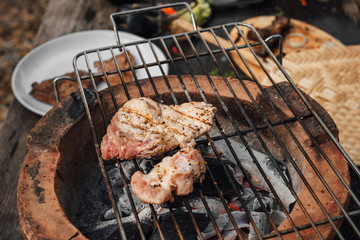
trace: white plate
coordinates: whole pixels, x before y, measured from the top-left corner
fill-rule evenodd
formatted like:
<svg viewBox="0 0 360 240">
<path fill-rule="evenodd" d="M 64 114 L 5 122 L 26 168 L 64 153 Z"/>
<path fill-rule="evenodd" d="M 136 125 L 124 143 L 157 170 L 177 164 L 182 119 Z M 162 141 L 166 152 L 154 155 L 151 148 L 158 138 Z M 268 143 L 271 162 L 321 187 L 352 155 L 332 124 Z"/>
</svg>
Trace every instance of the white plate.
<svg viewBox="0 0 360 240">
<path fill-rule="evenodd" d="M 29 94 L 31 90 L 31 84 L 35 82 L 39 83 L 44 80 L 63 75 L 66 73 L 74 71 L 73 66 L 73 59 L 76 54 L 83 51 L 116 45 L 114 32 L 110 30 L 93 30 L 74 33 L 62 36 L 51 40 L 33 49 L 19 61 L 13 72 L 11 81 L 13 93 L 20 103 L 30 110 L 40 115 L 43 115 L 52 108 L 52 105 L 39 101 Z M 144 58 L 145 63 L 151 63 L 156 61 L 153 53 L 149 44 L 140 44 L 139 48 Z M 133 34 L 125 32 L 119 32 L 121 43 L 125 43 L 145 40 L 143 38 Z M 142 61 L 134 45 L 127 48 L 134 58 L 134 65 L 141 65 Z M 150 76 L 159 76 L 163 74 L 158 66 L 149 67 Z M 164 53 L 158 47 L 154 45 L 154 50 L 159 60 L 166 60 Z M 145 69 L 140 69 L 135 72 L 138 79 L 147 78 L 148 75 Z M 111 57 L 110 50 L 101 55 L 102 59 L 106 60 Z M 86 70 L 86 64 L 78 62 L 78 70 Z M 168 65 L 163 63 L 162 67 L 165 73 L 168 74 Z M 90 63 L 96 60 L 90 59 Z M 98 89 L 105 87 L 101 86 Z"/>
</svg>

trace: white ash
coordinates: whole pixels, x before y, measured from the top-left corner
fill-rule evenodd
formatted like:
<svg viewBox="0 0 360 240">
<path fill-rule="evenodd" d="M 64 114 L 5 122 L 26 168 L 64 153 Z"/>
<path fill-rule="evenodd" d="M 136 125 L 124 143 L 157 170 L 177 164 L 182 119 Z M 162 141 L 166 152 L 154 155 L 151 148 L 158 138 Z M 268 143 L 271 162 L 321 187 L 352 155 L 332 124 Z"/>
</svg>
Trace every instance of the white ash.
<svg viewBox="0 0 360 240">
<path fill-rule="evenodd" d="M 215 219 L 216 225 L 218 228 L 222 236 L 227 235 L 228 235 L 227 239 L 235 239 L 237 235 L 234 226 L 226 212 L 222 214 L 219 214 Z M 235 211 L 231 213 L 233 217 L 238 228 L 248 228 L 249 226 L 249 221 L 247 216 L 245 212 L 241 211 Z M 208 239 L 217 236 L 217 234 L 214 227 L 212 223 L 210 223 L 202 233 L 202 235 L 204 239 Z M 235 238 L 230 238 L 230 236 L 232 236 Z"/>
<path fill-rule="evenodd" d="M 271 222 L 267 221 L 267 218 L 264 212 L 257 212 L 253 211 L 249 214 L 251 214 L 253 221 L 254 219 L 255 224 L 258 229 L 260 235 L 262 235 L 266 234 L 270 232 L 270 223 Z M 252 224 L 250 224 L 250 228 L 249 239 L 257 238 L 258 236 Z"/>
<path fill-rule="evenodd" d="M 215 198 L 205 198 L 208 204 L 220 232 L 224 239 L 237 239 L 237 233 L 233 225 L 220 200 Z M 248 194 L 246 194 L 246 207 L 249 211 L 252 218 L 255 223 L 257 228 L 261 234 L 267 234 L 270 230 L 270 221 L 263 211 L 258 199 L 252 194 L 250 198 Z M 259 193 L 261 199 L 268 211 L 270 217 L 276 226 L 280 225 L 285 219 L 285 214 L 281 211 L 279 206 L 275 200 L 261 193 Z M 247 237 L 247 233 L 241 230 L 250 228 L 249 236 L 256 237 L 257 235 L 246 213 L 243 211 L 231 211 L 232 216 L 243 237 Z M 206 228 L 202 233 L 203 239 L 211 239 L 217 235 L 213 224 L 210 222 Z M 191 201 L 191 207 L 198 208 L 200 204 L 200 199 Z M 208 214 L 204 208 L 193 210 L 194 212 Z M 230 201 L 233 206 L 237 204 L 240 200 L 234 199 Z"/>
<path fill-rule="evenodd" d="M 246 206 L 250 211 L 250 214 L 260 234 L 263 235 L 269 233 L 271 224 L 270 221 L 263 210 L 258 198 L 254 197 L 253 196 L 253 200 L 249 201 Z M 286 217 L 284 212 L 280 211 L 280 207 L 276 200 L 265 195 L 260 193 L 260 198 L 262 202 L 265 206 L 272 220 L 276 226 L 280 225 L 284 221 Z M 257 234 L 252 223 L 250 225 L 249 239 L 253 239 L 253 238 L 257 237 Z"/>
<path fill-rule="evenodd" d="M 79 215 L 76 225 L 89 239 L 119 239 L 119 231 L 114 212 L 108 199 L 105 185 L 101 173 L 96 180 L 90 180 L 99 183 L 84 196 L 84 205 L 88 204 Z M 248 209 L 261 233 L 266 234 L 269 230 L 269 222 L 257 198 L 249 187 L 241 186 L 244 176 L 223 139 L 215 142 L 216 147 L 224 158 L 220 159 L 235 179 L 236 184 L 241 195 L 241 199 L 235 194 L 223 197 L 234 206 L 238 206 L 240 210 L 230 210 L 238 229 L 250 228 L 250 232 L 240 230 L 241 234 L 245 237 L 254 235 L 254 231 L 245 212 L 244 207 Z M 135 218 L 134 211 L 131 207 L 130 201 L 117 165 L 106 166 L 109 178 L 126 233 L 130 234 L 137 232 L 134 236 L 128 236 L 129 239 L 137 239 L 139 232 Z M 237 239 L 237 234 L 220 198 L 208 195 L 205 189 L 207 184 L 213 189 L 212 182 L 204 183 L 199 186 L 203 191 L 206 202 L 224 239 Z M 274 171 L 274 167 L 268 164 L 270 160 L 265 154 L 254 151 L 255 155 L 275 189 L 286 207 L 294 200 L 288 190 L 278 189 L 286 186 L 282 178 Z M 200 231 L 205 239 L 216 237 L 216 233 L 201 199 L 194 193 L 186 197 L 191 205 L 193 214 L 199 219 Z M 157 228 L 154 223 L 149 205 L 141 203 L 135 196 L 131 194 L 143 230 L 147 239 L 158 239 Z M 257 191 L 261 199 L 275 224 L 279 225 L 285 217 L 279 205 L 272 195 L 268 193 L 269 189 L 266 184 L 256 183 L 255 186 L 267 191 Z M 179 227 L 186 233 L 192 234 L 196 239 L 196 233 L 192 224 L 188 219 L 188 214 L 182 199 L 178 197 L 172 205 L 175 218 L 180 222 Z M 263 179 L 243 145 L 235 141 L 230 140 L 233 147 L 238 157 L 252 177 Z M 173 231 L 165 234 L 171 237 L 177 234 L 173 229 L 169 210 L 167 204 L 154 206 L 160 225 L 166 231 Z M 132 175 L 138 169 L 133 161 L 121 161 L 121 167 L 125 174 L 125 178 L 128 183 Z M 152 167 L 159 160 L 155 160 L 153 164 L 150 160 L 136 160 L 137 164 L 145 173 L 150 171 Z M 212 157 L 213 162 L 209 162 L 208 166 L 213 168 L 220 172 L 223 170 L 219 159 Z M 205 147 L 201 145 L 202 155 L 213 154 L 209 146 Z M 219 185 L 220 189 L 233 187 L 225 181 L 223 185 Z M 222 178 L 226 178 L 225 174 L 221 174 Z M 215 177 L 220 178 L 219 173 Z M 242 207 L 241 202 L 246 204 Z"/>
<path fill-rule="evenodd" d="M 122 189 L 117 191 L 118 192 L 122 192 L 122 194 L 118 195 L 116 195 L 116 199 L 118 199 L 117 204 L 118 208 L 120 211 L 120 215 L 121 217 L 125 217 L 130 215 L 133 213 L 133 209 L 131 207 L 130 201 L 128 196 L 125 189 L 123 187 Z M 136 207 L 136 211 L 139 212 L 143 209 L 147 207 L 148 205 L 141 202 L 132 194 L 132 198 Z M 103 219 L 106 220 L 114 219 L 115 217 L 114 209 L 110 207 L 103 215 Z"/>
<path fill-rule="evenodd" d="M 295 201 L 294 197 L 287 186 L 284 180 L 281 176 L 277 168 L 270 159 L 268 155 L 262 153 L 252 149 L 252 151 L 259 164 L 263 170 L 267 178 L 273 187 L 282 202 L 289 212 L 290 207 Z M 274 197 L 271 191 L 269 186 L 264 179 L 260 171 L 255 164 L 249 153 L 246 149 L 244 145 L 237 141 L 230 139 L 229 140 L 232 147 L 235 151 L 237 157 L 245 169 L 251 176 L 252 183 L 257 187 L 265 190 L 269 192 Z M 226 158 L 235 164 L 237 164 L 235 158 L 226 144 L 225 140 L 221 140 L 214 142 L 218 150 L 223 153 Z M 284 176 L 286 177 L 285 167 L 279 163 L 278 167 L 282 170 Z M 237 179 L 241 178 L 241 174 L 244 174 L 240 171 L 236 171 Z"/>
<path fill-rule="evenodd" d="M 79 229 L 87 238 L 92 239 L 117 239 L 119 234 L 118 225 L 116 219 L 112 219 L 105 221 L 99 221 L 91 225 L 78 227 Z M 138 231 L 135 217 L 133 212 L 131 215 L 121 218 L 127 237 L 127 239 L 139 239 L 140 235 Z M 138 216 L 141 221 L 142 228 L 145 234 L 149 234 L 149 232 L 153 231 L 153 225 L 151 217 L 151 209 L 147 206 L 138 213 Z M 129 229 L 134 230 L 129 232 Z"/>
</svg>

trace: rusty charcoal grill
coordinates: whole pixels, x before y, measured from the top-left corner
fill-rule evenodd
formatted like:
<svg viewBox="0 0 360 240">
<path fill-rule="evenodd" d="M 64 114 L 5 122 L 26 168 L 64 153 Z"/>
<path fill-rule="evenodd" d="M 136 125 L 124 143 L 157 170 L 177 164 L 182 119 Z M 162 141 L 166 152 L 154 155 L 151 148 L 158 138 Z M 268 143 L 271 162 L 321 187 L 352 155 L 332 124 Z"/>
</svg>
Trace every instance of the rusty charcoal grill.
<svg viewBox="0 0 360 240">
<path fill-rule="evenodd" d="M 360 172 L 343 149 L 329 128 L 307 96 L 298 89 L 281 65 L 281 51 L 278 60 L 259 36 L 257 43 L 249 43 L 239 27 L 246 27 L 255 31 L 254 27 L 241 23 L 231 23 L 185 33 L 158 37 L 142 41 L 121 44 L 121 36 L 117 35 L 118 45 L 81 52 L 73 59 L 78 82 L 83 79 L 101 76 L 106 80 L 113 103 L 113 112 L 119 109 L 116 99 L 116 95 L 107 78 L 111 75 L 117 75 L 123 83 L 122 93 L 128 100 L 132 97 L 123 78 L 123 72 L 132 72 L 139 96 L 145 96 L 150 91 L 158 102 L 164 101 L 162 92 L 167 92 L 174 104 L 180 103 L 173 89 L 173 78 L 178 80 L 187 101 L 193 101 L 195 97 L 188 91 L 186 79 L 191 79 L 198 90 L 197 100 L 209 102 L 198 80 L 201 74 L 211 87 L 217 102 L 233 130 L 225 131 L 221 121 L 216 118 L 215 124 L 216 134 L 206 134 L 205 138 L 197 139 L 197 146 L 209 146 L 213 153 L 214 158 L 224 170 L 223 175 L 232 186 L 257 238 L 284 238 L 295 236 L 300 239 L 306 238 L 302 231 L 312 231 L 315 238 L 324 239 L 320 227 L 326 226 L 334 231 L 339 239 L 345 239 L 344 233 L 339 230 L 339 223 L 344 220 L 355 236 L 360 237 L 359 225 L 353 218 L 358 216 L 360 204 L 358 198 L 351 188 L 347 177 L 332 163 L 332 157 L 327 155 L 327 151 L 322 148 L 318 138 L 313 136 L 313 131 L 306 121 L 313 118 L 323 130 L 334 149 L 339 152 L 353 172 L 355 177 L 359 178 Z M 242 49 L 249 49 L 259 61 L 252 47 L 258 45 L 265 46 L 271 60 L 276 64 L 288 81 L 288 87 L 291 91 L 286 91 L 267 74 L 273 84 L 272 89 L 280 100 L 293 115 L 288 118 L 277 108 L 277 104 L 269 91 L 255 80 L 250 82 L 260 93 L 274 116 L 271 120 L 255 97 L 241 73 L 230 56 L 230 52 L 235 52 L 252 75 L 252 70 L 242 56 Z M 99 131 L 98 123 L 93 122 L 89 92 L 81 87 L 80 91 L 92 132 L 101 170 L 116 218 L 121 239 L 131 238 L 132 232 L 128 232 L 124 225 L 110 181 L 107 166 L 115 166 L 119 172 L 136 221 L 137 229 L 142 240 L 147 238 L 144 227 L 139 218 L 128 180 L 130 176 L 126 176 L 123 165 L 119 160 L 103 161 L 101 157 L 100 144 L 104 132 Z M 235 182 L 222 160 L 222 154 L 216 145 L 218 141 L 223 141 L 235 160 L 245 179 L 269 222 L 271 231 L 264 234 L 259 228 L 250 211 L 247 207 Z M 271 216 L 257 188 L 240 159 L 232 143 L 233 138 L 240 139 L 254 165 L 258 169 L 289 224 L 288 229 L 279 229 Z M 250 145 L 248 135 L 252 136 L 280 174 L 280 176 L 296 201 L 299 210 L 306 218 L 306 224 L 297 225 L 290 215 L 290 210 L 283 202 Z M 326 164 L 340 183 L 345 195 L 350 197 L 356 209 L 349 211 L 342 205 L 332 187 L 323 176 L 315 163 L 317 160 L 308 155 L 307 150 L 299 141 L 293 129 L 295 123 L 310 137 L 311 145 L 324 160 L 322 164 Z M 315 191 L 303 172 L 278 133 L 279 126 L 284 129 L 313 170 L 314 174 L 331 198 L 339 213 L 334 216 L 319 198 L 320 193 Z M 309 206 L 303 204 L 304 199 L 299 198 L 299 193 L 288 175 L 281 170 L 273 150 L 269 149 L 269 144 L 264 138 L 264 131 L 269 133 L 292 167 L 302 185 L 310 194 L 324 218 L 315 221 L 309 211 Z M 239 228 L 221 188 L 217 183 L 219 176 L 207 165 L 207 176 L 210 180 L 217 196 L 220 200 L 238 239 L 245 239 L 248 233 Z M 119 52 L 124 52 L 129 62 L 129 53 L 137 55 L 139 60 L 127 68 L 120 68 L 118 64 L 116 70 L 106 71 L 103 62 L 106 56 L 116 61 L 115 55 Z M 194 192 L 200 199 L 214 229 L 217 238 L 224 239 L 222 231 L 202 189 L 202 184 L 196 184 Z M 238 82 L 260 118 L 255 119 L 247 113 L 250 106 L 245 106 L 239 99 L 228 77 L 228 71 Z M 187 196 L 183 196 L 182 200 L 198 238 L 205 239 L 194 214 L 194 210 Z M 220 93 L 223 89 L 219 89 L 210 74 L 219 75 L 235 103 L 230 109 Z M 166 203 L 174 228 L 180 239 L 188 239 L 178 221 L 176 211 L 172 203 Z M 166 239 L 166 229 L 162 228 L 158 213 L 153 205 L 148 205 L 160 239 Z M 178 7 L 183 4 L 189 9 L 187 4 L 181 3 L 114 14 L 113 19 L 116 31 L 116 17 L 128 14 L 137 14 L 155 10 L 165 7 Z M 93 95 L 101 109 L 104 128 L 109 124 L 110 118 L 103 108 L 101 95 L 96 89 Z M 238 46 L 231 40 L 229 30 L 236 28 L 246 43 Z M 306 115 L 297 115 L 298 111 L 291 98 L 293 94 L 306 110 Z M 104 73 L 98 73 L 92 68 L 91 61 L 100 61 Z M 139 70 L 145 73 L 147 84 L 153 89 L 143 89 L 143 81 L 138 76 Z M 239 127 L 234 112 L 242 116 L 248 127 Z M 150 50 L 153 60 L 144 60 L 143 46 Z M 87 68 L 89 75 L 81 76 L 78 69 L 81 64 Z M 166 56 L 163 60 L 156 51 L 156 46 L 162 48 Z M 231 45 L 224 46 L 217 36 L 223 36 Z M 211 45 L 204 39 L 206 35 L 212 37 L 216 44 Z M 132 160 L 136 170 L 142 170 L 137 161 Z M 169 65 L 170 71 L 176 77 L 168 77 L 166 69 Z M 166 89 L 158 89 L 158 81 L 162 81 Z M 272 36 L 279 39 L 281 50 L 281 36 Z M 151 72 L 155 69 L 160 78 Z"/>
</svg>

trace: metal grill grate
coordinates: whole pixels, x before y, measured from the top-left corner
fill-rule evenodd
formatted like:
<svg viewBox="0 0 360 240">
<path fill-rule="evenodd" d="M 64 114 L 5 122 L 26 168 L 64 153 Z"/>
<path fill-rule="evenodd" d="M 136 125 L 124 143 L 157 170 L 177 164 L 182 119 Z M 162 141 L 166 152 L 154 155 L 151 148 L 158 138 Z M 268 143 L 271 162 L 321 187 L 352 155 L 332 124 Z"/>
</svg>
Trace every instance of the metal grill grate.
<svg viewBox="0 0 360 240">
<path fill-rule="evenodd" d="M 101 110 L 104 128 L 109 124 L 111 116 L 106 112 L 109 107 L 113 113 L 119 109 L 116 94 L 122 94 L 131 99 L 133 94 L 124 79 L 124 73 L 131 72 L 138 91 L 137 96 L 146 96 L 150 93 L 158 103 L 164 101 L 164 91 L 170 98 L 172 104 L 180 104 L 179 96 L 174 86 L 174 78 L 182 89 L 182 95 L 188 101 L 200 100 L 217 104 L 230 124 L 230 131 L 217 116 L 214 127 L 216 134 L 206 134 L 205 138 L 197 139 L 197 146 L 210 146 L 218 163 L 223 169 L 223 176 L 218 176 L 207 166 L 207 176 L 210 180 L 236 233 L 236 238 L 245 239 L 247 235 L 238 226 L 221 187 L 217 184 L 219 177 L 227 178 L 258 238 L 286 238 L 294 236 L 300 239 L 307 238 L 306 231 L 321 239 L 326 238 L 330 235 L 324 233 L 323 226 L 334 231 L 339 239 L 345 239 L 348 233 L 340 231 L 339 224 L 343 220 L 354 236 L 360 237 L 359 223 L 360 203 L 358 197 L 350 187 L 347 173 L 339 170 L 334 159 L 340 157 L 349 167 L 354 176 L 358 181 L 360 172 L 340 145 L 327 123 L 309 98 L 298 89 L 281 65 L 281 51 L 279 61 L 258 34 L 258 43 L 250 43 L 242 29 L 247 28 L 255 31 L 252 26 L 241 23 L 231 23 L 219 26 L 173 35 L 164 36 L 136 42 L 121 44 L 121 33 L 117 39 L 120 44 L 78 53 L 73 62 L 79 84 L 84 79 L 92 78 L 95 89 L 94 93 Z M 121 238 L 126 239 L 132 235 L 124 226 L 107 172 L 106 165 L 117 165 L 130 202 L 141 238 L 146 240 L 146 234 L 139 218 L 128 181 L 130 177 L 125 174 L 122 161 L 103 161 L 101 157 L 100 144 L 104 131 L 99 130 L 98 123 L 94 122 L 90 105 L 87 101 L 86 91 L 81 86 L 80 90 L 92 131 L 101 169 L 118 224 Z M 264 235 L 241 197 L 241 193 L 233 179 L 233 173 L 228 170 L 224 164 L 217 145 L 218 141 L 223 141 L 237 164 L 269 222 L 272 230 Z M 259 45 L 264 46 L 269 55 L 267 59 L 275 64 L 287 79 L 290 92 L 286 91 L 267 74 L 272 84 L 271 88 L 279 99 L 274 98 L 268 90 L 258 82 L 243 54 L 244 50 L 251 52 L 262 68 L 262 63 L 253 50 Z M 272 218 L 270 213 L 250 175 L 232 142 L 234 138 L 239 139 L 245 147 L 249 158 L 260 172 L 263 179 L 280 208 L 284 212 L 288 228 L 279 228 Z M 304 219 L 299 225 L 271 182 L 252 147 L 254 141 L 269 158 L 269 162 L 275 166 L 286 186 L 296 201 L 296 210 L 301 212 Z M 224 239 L 221 228 L 205 197 L 202 184 L 196 184 L 194 192 L 201 200 L 216 233 L 217 239 Z M 94 78 L 101 75 L 106 81 L 113 105 L 104 107 L 102 96 L 98 91 L 100 87 L 95 85 Z M 199 239 L 205 239 L 188 197 L 184 196 L 182 200 Z M 173 225 L 180 239 L 187 239 L 171 203 L 167 203 Z M 161 225 L 158 214 L 154 206 L 150 205 L 151 214 L 160 239 L 166 239 L 166 230 Z M 295 158 L 294 152 L 304 160 L 321 187 L 317 188 L 308 179 L 308 174 Z M 276 151 L 280 151 L 292 169 L 292 177 L 282 171 L 277 159 Z M 130 63 L 130 54 L 137 60 L 128 67 L 122 68 L 117 64 L 116 55 L 123 52 Z M 239 58 L 255 80 L 248 81 L 233 59 L 235 54 Z M 340 187 L 334 188 L 323 175 L 322 165 L 326 165 L 326 169 L 330 171 Z M 123 86 L 118 92 L 109 83 L 109 76 L 115 75 L 121 79 Z M 302 199 L 297 186 L 301 186 L 317 206 L 307 206 L 307 199 Z M 237 46 L 230 36 L 230 32 L 234 28 L 245 42 Z M 321 137 L 314 136 L 313 126 L 308 124 L 309 120 L 313 120 L 324 133 Z M 108 57 L 116 63 L 117 69 L 105 70 L 104 61 Z M 215 99 L 209 99 L 204 89 L 203 78 L 211 88 Z M 325 138 L 337 154 L 329 154 L 329 149 L 324 149 L 320 138 Z M 340 195 L 349 196 L 354 209 L 346 210 L 346 203 Z M 298 133 L 299 128 L 312 144 L 306 146 Z M 102 74 L 98 72 L 91 64 L 95 61 L 101 61 Z M 320 201 L 323 194 L 328 194 L 333 208 L 328 207 L 329 203 Z M 232 97 L 233 104 L 229 106 L 223 95 L 224 90 Z M 294 102 L 294 97 L 302 104 L 304 114 L 300 114 Z M 198 91 L 195 96 L 188 88 L 189 78 Z M 234 79 L 243 90 L 243 96 L 239 95 L 233 84 Z M 291 115 L 286 115 L 276 104 L 278 99 Z M 211 75 L 217 74 L 223 81 L 221 88 Z M 81 68 L 88 69 L 88 75 L 82 76 L 78 73 Z M 320 165 L 310 152 L 316 152 L 321 160 Z M 263 101 L 258 101 L 258 96 L 254 96 L 254 88 L 262 97 Z M 315 216 L 311 208 L 316 208 L 322 217 Z M 133 160 L 136 170 L 142 170 L 137 161 Z M 284 142 L 284 135 L 288 136 L 292 143 Z M 241 98 L 246 98 L 251 106 L 244 104 Z M 166 56 L 159 55 L 158 47 L 162 49 Z M 265 112 L 263 105 L 267 105 L 270 112 Z M 281 50 L 281 37 L 274 36 L 280 43 Z M 245 124 L 239 124 L 239 117 Z M 257 113 L 250 113 L 249 109 Z M 228 77 L 229 72 L 233 78 Z M 268 142 L 269 137 L 273 143 Z M 220 39 L 226 39 L 226 43 Z"/>
</svg>

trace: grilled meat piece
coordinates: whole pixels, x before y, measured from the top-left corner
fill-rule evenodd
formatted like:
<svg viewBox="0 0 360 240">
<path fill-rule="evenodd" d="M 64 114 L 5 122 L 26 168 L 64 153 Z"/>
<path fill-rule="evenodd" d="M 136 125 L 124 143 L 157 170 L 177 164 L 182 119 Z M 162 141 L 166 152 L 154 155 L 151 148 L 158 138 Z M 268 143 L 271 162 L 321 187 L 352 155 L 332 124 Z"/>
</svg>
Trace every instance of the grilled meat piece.
<svg viewBox="0 0 360 240">
<path fill-rule="evenodd" d="M 55 78 L 45 80 L 40 83 L 36 82 L 32 84 L 32 89 L 30 93 L 32 96 L 39 100 L 52 105 L 56 105 L 55 90 L 54 92 L 53 82 Z M 79 90 L 78 81 L 64 80 L 58 83 L 58 90 L 61 101 L 63 99 L 75 91 Z M 84 88 L 91 88 L 92 86 L 91 79 L 86 79 L 82 81 L 82 83 Z M 72 77 L 70 78 L 76 79 L 76 72 L 65 73 L 65 76 Z M 80 69 L 79 73 L 81 76 L 88 75 L 88 72 L 82 71 Z M 102 78 L 99 77 L 94 78 L 96 84 L 100 82 Z"/>
<path fill-rule="evenodd" d="M 212 126 L 216 108 L 209 104 L 202 102 L 196 102 L 184 103 L 180 105 L 170 106 L 160 104 L 148 98 L 137 98 L 127 102 L 123 106 L 113 117 L 101 144 L 102 159 L 107 160 L 115 158 L 122 159 L 147 158 L 161 154 L 174 149 L 180 145 L 181 148 L 186 147 L 193 147 L 195 143 L 194 139 L 209 131 Z"/>
<path fill-rule="evenodd" d="M 55 92 L 54 91 L 53 82 L 56 77 L 51 79 L 45 80 L 40 83 L 36 82 L 32 84 L 32 89 L 30 93 L 32 96 L 41 101 L 54 105 L 56 104 Z M 75 91 L 79 89 L 78 84 L 76 81 L 65 80 L 58 83 L 58 87 L 59 95 L 61 100 Z M 124 52 L 120 54 L 115 56 L 120 69 L 129 68 L 130 64 L 127 60 L 125 53 Z M 116 71 L 117 69 L 115 62 L 112 57 L 111 59 L 104 61 L 103 62 L 104 67 L 107 72 Z M 112 74 L 107 76 L 111 85 L 116 85 L 121 83 L 121 80 L 119 74 Z M 121 72 L 126 83 L 132 80 L 132 71 Z M 92 84 L 90 79 L 82 80 L 84 88 L 91 88 Z M 98 61 L 93 64 L 98 70 L 102 74 L 103 70 L 100 62 Z M 64 75 L 76 79 L 76 75 L 75 72 L 69 72 Z M 95 84 L 98 84 L 103 78 L 101 77 L 95 77 Z M 88 75 L 88 72 L 83 71 L 79 71 L 80 76 Z M 132 65 L 134 61 L 132 55 L 128 53 Z"/>
<path fill-rule="evenodd" d="M 291 26 L 290 23 L 290 18 L 289 18 L 285 16 L 279 16 L 281 17 L 276 17 L 274 21 L 268 26 L 264 28 L 255 28 L 261 37 L 261 38 L 265 40 L 267 38 L 273 35 L 278 34 L 282 35 L 284 37 L 285 35 L 289 30 Z M 256 54 L 262 57 L 266 57 L 267 53 L 264 47 L 261 45 L 262 46 L 258 46 L 254 47 Z M 256 41 L 258 41 L 257 35 L 256 35 L 254 31 L 250 30 L 247 35 L 248 39 Z M 273 39 L 272 39 L 266 43 L 270 49 L 276 47 L 277 40 Z"/>
<path fill-rule="evenodd" d="M 123 52 L 120 54 L 115 56 L 118 66 L 119 64 L 119 69 L 125 69 L 130 67 L 130 64 L 132 65 L 134 64 L 134 60 L 132 55 L 128 52 L 127 51 L 129 58 L 130 62 L 127 59 L 125 52 Z M 103 64 L 106 72 L 114 71 L 118 70 L 115 62 L 113 58 L 103 61 Z M 114 74 L 110 74 L 109 73 L 108 78 L 110 85 L 117 85 L 122 83 L 122 82 L 118 72 Z M 132 79 L 133 75 L 131 71 L 124 71 L 126 72 L 121 72 L 124 80 L 124 82 L 130 82 Z M 94 61 L 94 65 L 100 73 L 104 72 L 100 61 L 96 61 L 95 63 Z"/>
<path fill-rule="evenodd" d="M 194 182 L 203 182 L 205 172 L 206 172 L 204 160 L 199 152 L 193 148 L 184 148 L 171 157 L 165 157 L 160 163 L 156 164 L 152 170 L 146 176 L 140 171 L 135 172 L 131 179 L 131 184 L 132 190 L 135 196 L 144 203 L 161 204 L 169 201 L 173 201 L 174 199 L 172 192 L 179 196 L 189 195 L 193 190 L 193 186 Z"/>
<path fill-rule="evenodd" d="M 276 17 L 274 21 L 268 26 L 264 28 L 255 28 L 261 37 L 261 38 L 265 39 L 273 35 L 278 34 L 282 34 L 290 28 L 290 18 L 283 16 L 279 17 Z M 258 40 L 258 39 L 254 31 L 249 31 L 247 35 L 247 37 L 251 40 Z"/>
</svg>

